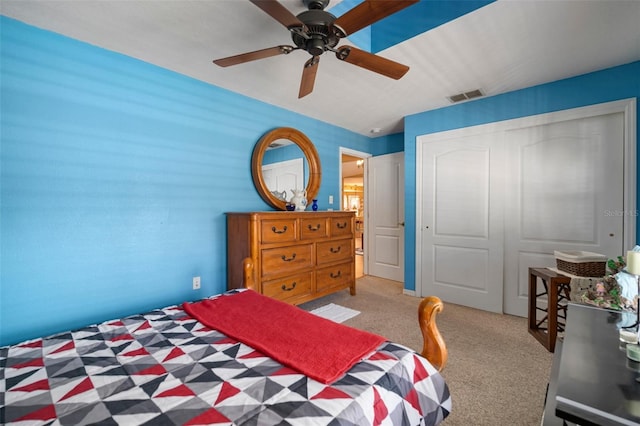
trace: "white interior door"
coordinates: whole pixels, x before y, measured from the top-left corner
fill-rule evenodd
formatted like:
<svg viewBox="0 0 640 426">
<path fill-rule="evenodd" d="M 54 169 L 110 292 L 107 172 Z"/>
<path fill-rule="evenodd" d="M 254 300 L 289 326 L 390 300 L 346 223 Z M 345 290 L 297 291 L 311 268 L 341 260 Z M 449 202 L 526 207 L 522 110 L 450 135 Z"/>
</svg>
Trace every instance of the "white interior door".
<svg viewBox="0 0 640 426">
<path fill-rule="evenodd" d="M 365 254 L 368 259 L 368 274 L 397 281 L 404 281 L 404 153 L 396 153 L 372 157 L 367 160 L 367 196 L 364 200 L 369 200 L 367 204 L 365 224 L 368 230 L 365 240 L 366 247 Z"/>
<path fill-rule="evenodd" d="M 506 131 L 505 146 L 507 150 L 507 178 L 505 228 L 505 313 L 522 316 L 527 316 L 528 282 L 528 267 L 555 266 L 554 250 L 583 250 L 606 255 L 611 259 L 624 253 L 623 225 L 624 207 L 624 117 L 623 112 L 586 118 L 570 120 Z"/>
<path fill-rule="evenodd" d="M 422 179 L 421 218 L 419 222 L 421 238 L 421 283 L 422 296 L 429 294 L 436 295 L 445 301 L 495 312 L 502 312 L 503 278 L 502 194 L 500 177 L 502 148 L 493 135 L 472 135 L 455 139 L 433 140 L 422 144 Z"/>
</svg>

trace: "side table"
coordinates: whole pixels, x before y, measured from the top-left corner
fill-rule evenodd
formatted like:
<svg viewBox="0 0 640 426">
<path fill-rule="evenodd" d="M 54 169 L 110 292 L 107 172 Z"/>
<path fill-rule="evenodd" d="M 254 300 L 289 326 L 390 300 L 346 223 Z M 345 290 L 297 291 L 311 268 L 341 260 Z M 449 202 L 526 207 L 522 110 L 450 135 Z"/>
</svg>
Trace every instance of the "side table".
<svg viewBox="0 0 640 426">
<path fill-rule="evenodd" d="M 558 332 L 564 331 L 566 316 L 567 304 L 570 299 L 570 277 L 555 272 L 547 268 L 529 268 L 528 309 L 528 331 L 534 337 L 550 352 L 554 352 Z M 547 307 L 538 306 L 538 298 L 547 295 Z M 538 293 L 538 284 L 539 280 L 542 284 L 543 288 L 542 292 Z M 539 319 L 538 313 L 543 313 Z"/>
</svg>

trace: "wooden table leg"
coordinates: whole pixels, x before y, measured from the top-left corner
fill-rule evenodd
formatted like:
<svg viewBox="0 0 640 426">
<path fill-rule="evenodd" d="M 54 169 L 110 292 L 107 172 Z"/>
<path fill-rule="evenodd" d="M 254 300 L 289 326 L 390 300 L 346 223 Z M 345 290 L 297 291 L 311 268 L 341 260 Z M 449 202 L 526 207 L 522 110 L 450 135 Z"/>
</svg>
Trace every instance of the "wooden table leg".
<svg viewBox="0 0 640 426">
<path fill-rule="evenodd" d="M 537 328 L 536 319 L 537 318 L 536 311 L 536 303 L 537 299 L 536 295 L 537 291 L 537 277 L 534 273 L 533 274 L 530 267 L 529 281 L 528 294 L 528 328 L 530 331 Z"/>
<path fill-rule="evenodd" d="M 553 282 L 549 282 L 549 294 L 547 310 L 548 310 L 548 344 L 547 348 L 550 352 L 554 352 L 557 335 L 557 329 L 558 323 L 557 319 L 558 309 L 558 286 Z"/>
<path fill-rule="evenodd" d="M 570 278 L 555 272 L 546 268 L 529 268 L 528 324 L 528 331 L 533 336 L 550 352 L 554 352 L 559 327 L 564 329 L 564 322 L 558 322 L 559 308 L 564 313 L 566 308 L 558 307 L 561 298 L 569 299 L 569 288 Z M 542 296 L 547 296 L 547 308 L 538 308 L 538 298 Z M 544 291 L 538 294 L 538 278 L 544 287 Z M 538 321 L 537 315 L 538 311 L 544 312 L 544 316 Z"/>
</svg>

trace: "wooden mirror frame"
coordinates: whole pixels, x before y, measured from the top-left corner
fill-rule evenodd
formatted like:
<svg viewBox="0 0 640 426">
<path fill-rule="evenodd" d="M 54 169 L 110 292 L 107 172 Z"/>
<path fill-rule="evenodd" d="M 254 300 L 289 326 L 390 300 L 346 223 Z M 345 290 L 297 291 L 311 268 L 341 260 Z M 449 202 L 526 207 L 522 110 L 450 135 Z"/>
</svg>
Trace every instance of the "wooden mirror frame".
<svg viewBox="0 0 640 426">
<path fill-rule="evenodd" d="M 265 152 L 272 142 L 281 139 L 286 139 L 295 143 L 303 152 L 309 166 L 309 179 L 306 188 L 308 206 L 312 200 L 316 198 L 321 182 L 321 168 L 319 156 L 315 147 L 309 138 L 301 132 L 293 128 L 285 127 L 280 127 L 268 132 L 259 140 L 254 149 L 252 157 L 252 175 L 254 184 L 261 197 L 270 205 L 276 209 L 282 210 L 286 210 L 286 205 L 285 201 L 279 199 L 274 196 L 265 183 L 262 173 L 262 164 Z"/>
</svg>

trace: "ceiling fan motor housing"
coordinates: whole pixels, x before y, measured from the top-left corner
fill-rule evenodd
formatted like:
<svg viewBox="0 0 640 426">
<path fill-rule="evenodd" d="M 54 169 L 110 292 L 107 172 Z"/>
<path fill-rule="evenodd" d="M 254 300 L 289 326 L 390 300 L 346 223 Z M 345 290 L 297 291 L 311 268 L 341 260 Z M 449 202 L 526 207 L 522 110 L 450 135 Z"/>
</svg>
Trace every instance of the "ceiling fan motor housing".
<svg viewBox="0 0 640 426">
<path fill-rule="evenodd" d="M 292 39 L 296 46 L 308 52 L 314 56 L 321 55 L 324 51 L 329 50 L 337 45 L 341 37 L 346 37 L 341 29 L 333 25 L 336 17 L 330 13 L 322 10 L 312 9 L 298 14 L 297 18 L 304 23 L 307 30 L 301 33 L 292 32 Z"/>
</svg>

